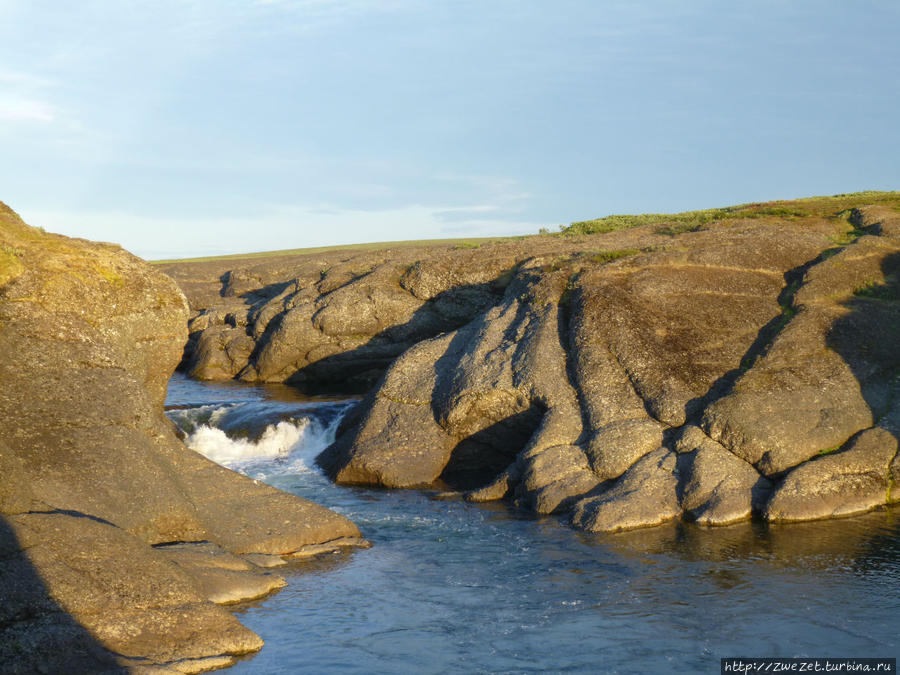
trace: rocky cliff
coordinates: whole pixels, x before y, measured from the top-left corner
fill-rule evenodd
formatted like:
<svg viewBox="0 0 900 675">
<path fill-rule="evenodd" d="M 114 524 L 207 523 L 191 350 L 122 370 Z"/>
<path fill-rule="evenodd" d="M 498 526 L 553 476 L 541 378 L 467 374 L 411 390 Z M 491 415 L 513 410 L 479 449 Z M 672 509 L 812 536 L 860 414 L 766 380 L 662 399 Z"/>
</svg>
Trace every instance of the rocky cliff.
<svg viewBox="0 0 900 675">
<path fill-rule="evenodd" d="M 469 500 L 509 499 L 539 513 L 566 513 L 574 526 L 593 531 L 631 530 L 679 517 L 719 526 L 758 515 L 775 522 L 852 515 L 899 499 L 897 440 L 900 435 L 900 194 L 863 193 L 674 215 L 608 219 L 573 225 L 566 236 L 541 236 L 470 247 L 405 248 L 386 251 L 343 251 L 281 259 L 168 266 L 167 270 L 185 286 L 195 310 L 185 365 L 195 376 L 289 381 L 309 385 L 363 386 L 380 378 L 319 462 L 339 482 L 402 487 L 444 485 Z"/>
<path fill-rule="evenodd" d="M 162 412 L 167 380 L 182 355 L 189 309 L 173 281 L 118 247 L 46 234 L 23 223 L 7 206 L 0 204 L 0 523 L 0 660 L 4 672 L 117 672 L 126 668 L 144 672 L 194 672 L 223 666 L 263 645 L 259 637 L 241 625 L 222 605 L 267 593 L 285 583 L 269 570 L 291 556 L 361 542 L 355 525 L 326 509 L 225 470 L 183 447 Z"/>
</svg>

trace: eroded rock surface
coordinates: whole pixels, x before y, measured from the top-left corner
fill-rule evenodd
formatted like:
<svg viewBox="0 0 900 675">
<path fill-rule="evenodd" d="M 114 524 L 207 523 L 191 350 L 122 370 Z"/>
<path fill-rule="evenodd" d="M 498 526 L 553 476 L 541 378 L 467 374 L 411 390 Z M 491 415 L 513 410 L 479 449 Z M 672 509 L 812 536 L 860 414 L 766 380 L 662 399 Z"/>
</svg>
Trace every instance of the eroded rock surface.
<svg viewBox="0 0 900 675">
<path fill-rule="evenodd" d="M 0 613 L 0 661 L 5 672 L 117 672 L 126 667 L 171 672 L 194 672 L 231 664 L 235 657 L 259 649 L 263 642 L 218 604 L 258 596 L 282 585 L 283 580 L 255 565 L 253 556 L 286 556 L 331 542 L 359 541 L 356 526 L 329 510 L 239 476 L 184 448 L 162 411 L 167 381 L 182 353 L 188 310 L 183 296 L 172 281 L 118 247 L 49 235 L 28 226 L 0 203 L 0 419 L 0 586 L 4 599 Z M 176 542 L 205 542 L 206 549 L 164 546 Z"/>
<path fill-rule="evenodd" d="M 474 502 L 506 498 L 538 513 L 567 513 L 577 528 L 610 531 L 648 526 L 679 517 L 707 525 L 724 525 L 759 515 L 778 521 L 852 514 L 896 500 L 899 469 L 893 412 L 900 397 L 900 216 L 898 195 L 890 193 L 741 207 L 724 211 L 701 227 L 644 227 L 579 237 L 541 237 L 486 245 L 474 250 L 439 249 L 350 255 L 330 267 L 321 260 L 296 262 L 271 299 L 259 299 L 274 279 L 244 292 L 248 320 L 235 320 L 232 330 L 252 337 L 256 345 L 239 377 L 299 380 L 318 377 L 368 381 L 390 366 L 318 461 L 339 482 L 405 487 L 437 485 Z M 223 298 L 205 306 L 192 300 L 201 320 L 223 312 Z M 277 263 L 243 267 L 238 277 L 265 276 Z M 188 366 L 202 371 L 204 360 L 188 354 Z M 172 270 L 189 278 L 189 268 Z"/>
<path fill-rule="evenodd" d="M 396 357 L 418 342 L 460 328 L 500 301 L 519 264 L 539 253 L 552 263 L 586 251 L 585 243 L 548 236 L 468 246 L 399 246 L 389 249 L 359 250 L 351 248 L 304 255 L 254 259 L 163 264 L 159 267 L 182 287 L 191 302 L 190 340 L 182 366 L 192 377 L 203 379 L 239 378 L 246 381 L 286 382 L 313 389 L 333 388 L 366 392 Z M 638 248 L 657 243 L 661 238 L 644 232 L 628 232 L 617 238 L 616 246 Z M 594 245 L 605 246 L 603 238 Z"/>
<path fill-rule="evenodd" d="M 501 302 L 468 325 L 440 339 L 431 351 L 417 347 L 404 354 L 367 401 L 360 421 L 320 458 L 336 480 L 404 486 L 404 464 L 420 465 L 413 455 L 440 448 L 432 457 L 428 474 L 464 491 L 475 501 L 507 497 L 541 514 L 570 510 L 574 526 L 598 532 L 650 526 L 678 516 L 707 525 L 725 525 L 759 514 L 773 520 L 795 520 L 853 514 L 889 502 L 897 444 L 885 421 L 900 389 L 900 320 L 896 291 L 900 243 L 879 220 L 847 237 L 853 225 L 842 217 L 796 223 L 737 220 L 674 238 L 666 247 L 595 265 L 583 261 L 548 272 L 538 260 L 522 263 Z M 478 440 L 478 457 L 510 458 L 506 467 L 493 471 L 486 464 L 470 483 L 456 487 L 451 479 L 455 454 Z M 483 433 L 505 424 L 519 427 L 524 439 L 511 445 Z M 362 476 L 359 468 L 390 457 L 391 481 Z M 414 431 L 428 434 L 407 451 L 388 440 Z M 385 437 L 376 434 L 388 428 L 373 416 L 382 408 L 392 431 Z M 843 448 L 840 452 L 814 460 L 826 449 Z M 868 212 L 861 210 L 853 216 L 860 227 Z"/>
</svg>

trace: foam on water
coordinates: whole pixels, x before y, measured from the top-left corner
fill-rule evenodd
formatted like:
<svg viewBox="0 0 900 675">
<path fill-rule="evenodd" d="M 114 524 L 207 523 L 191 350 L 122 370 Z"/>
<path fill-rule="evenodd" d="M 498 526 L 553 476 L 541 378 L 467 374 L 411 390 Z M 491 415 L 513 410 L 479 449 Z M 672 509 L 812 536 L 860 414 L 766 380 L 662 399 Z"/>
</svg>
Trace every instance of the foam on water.
<svg viewBox="0 0 900 675">
<path fill-rule="evenodd" d="M 184 441 L 189 448 L 222 465 L 246 474 L 263 472 L 267 474 L 278 467 L 278 472 L 302 473 L 313 470 L 315 456 L 334 440 L 337 427 L 349 403 L 300 404 L 276 402 L 235 401 L 168 409 L 167 414 L 185 436 Z"/>
<path fill-rule="evenodd" d="M 240 438 L 232 439 L 223 430 L 213 426 L 201 425 L 185 439 L 186 446 L 220 464 L 231 467 L 249 460 L 269 459 L 287 456 L 302 443 L 306 430 L 311 426 L 308 418 L 291 422 L 287 421 L 267 426 L 261 437 L 256 441 Z"/>
</svg>

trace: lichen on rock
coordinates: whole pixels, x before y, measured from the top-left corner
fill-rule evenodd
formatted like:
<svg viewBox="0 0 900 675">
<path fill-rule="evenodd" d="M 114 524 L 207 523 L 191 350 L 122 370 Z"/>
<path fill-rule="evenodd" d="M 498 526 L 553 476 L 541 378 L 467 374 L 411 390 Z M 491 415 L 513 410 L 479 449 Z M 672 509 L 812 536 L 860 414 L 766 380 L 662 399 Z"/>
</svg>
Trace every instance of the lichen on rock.
<svg viewBox="0 0 900 675">
<path fill-rule="evenodd" d="M 0 203 L 0 244 L 7 257 L 0 261 L 0 417 L 5 432 L 0 440 L 0 581 L 4 601 L 0 616 L 0 659 L 6 672 L 116 672 L 126 667 L 196 672 L 230 664 L 238 656 L 260 649 L 262 641 L 219 604 L 261 595 L 281 586 L 284 581 L 241 556 L 284 555 L 337 540 L 361 540 L 354 524 L 326 509 L 231 472 L 184 448 L 163 412 L 167 381 L 180 358 L 187 335 L 188 306 L 182 293 L 168 277 L 118 247 L 44 233 L 23 223 L 15 213 Z M 181 550 L 155 545 L 207 541 L 206 562 Z M 224 568 L 225 559 L 242 570 Z"/>
</svg>

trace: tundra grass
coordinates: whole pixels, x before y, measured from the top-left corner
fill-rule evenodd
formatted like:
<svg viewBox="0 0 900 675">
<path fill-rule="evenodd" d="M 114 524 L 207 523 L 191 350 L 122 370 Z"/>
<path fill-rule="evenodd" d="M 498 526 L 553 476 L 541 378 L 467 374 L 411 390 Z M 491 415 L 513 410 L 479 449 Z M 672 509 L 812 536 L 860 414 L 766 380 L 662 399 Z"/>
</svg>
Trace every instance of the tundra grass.
<svg viewBox="0 0 900 675">
<path fill-rule="evenodd" d="M 865 191 L 861 192 L 791 200 L 782 200 L 668 214 L 611 215 L 606 217 L 574 222 L 561 228 L 561 234 L 567 236 L 604 233 L 641 226 L 656 226 L 656 233 L 674 235 L 702 229 L 713 223 L 731 219 L 750 219 L 765 218 L 794 220 L 808 218 L 837 218 L 844 212 L 863 205 L 882 204 L 900 208 L 900 192 Z"/>
<path fill-rule="evenodd" d="M 644 226 L 655 226 L 656 233 L 670 236 L 705 229 L 712 224 L 729 220 L 745 219 L 800 220 L 813 218 L 846 219 L 851 209 L 865 205 L 886 205 L 900 211 L 900 191 L 865 191 L 853 193 L 755 203 L 670 214 L 612 215 L 596 219 L 574 222 L 567 226 L 560 226 L 560 233 L 552 234 L 544 227 L 537 236 L 570 236 L 598 234 Z M 490 242 L 521 241 L 526 237 L 521 236 L 437 239 L 364 243 L 188 258 L 149 261 L 155 264 L 256 259 L 322 253 L 333 251 L 380 250 L 404 247 L 431 246 L 451 246 L 458 249 L 477 248 Z"/>
<path fill-rule="evenodd" d="M 289 249 L 270 251 L 175 259 L 153 260 L 148 262 L 158 264 L 236 260 L 255 259 L 323 253 L 334 251 L 377 250 L 406 247 L 435 246 L 452 246 L 458 248 L 477 248 L 484 244 L 501 241 L 522 239 L 519 237 L 484 237 L 475 238 L 431 239 L 364 243 Z"/>
</svg>

